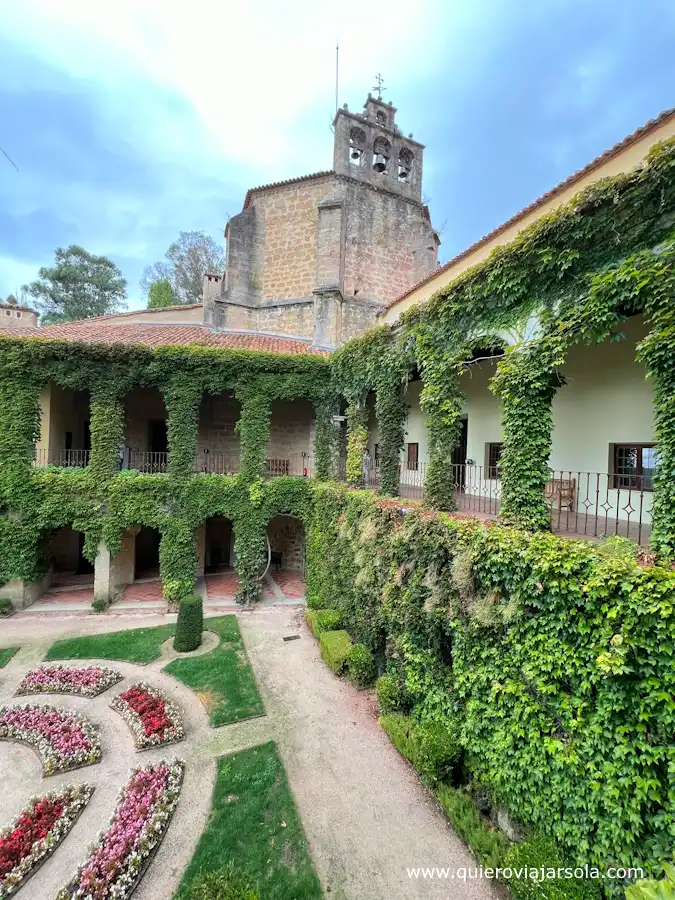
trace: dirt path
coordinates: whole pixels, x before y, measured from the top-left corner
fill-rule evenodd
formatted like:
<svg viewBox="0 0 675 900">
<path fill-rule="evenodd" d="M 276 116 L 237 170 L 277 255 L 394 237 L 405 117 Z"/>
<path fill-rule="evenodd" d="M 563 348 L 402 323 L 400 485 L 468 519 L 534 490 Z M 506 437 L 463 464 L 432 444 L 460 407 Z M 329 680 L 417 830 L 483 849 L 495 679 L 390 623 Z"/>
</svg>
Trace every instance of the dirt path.
<svg viewBox="0 0 675 900">
<path fill-rule="evenodd" d="M 350 685 L 335 678 L 319 658 L 318 645 L 306 627 L 300 609 L 273 608 L 239 616 L 244 639 L 309 841 L 315 865 L 327 897 L 336 900 L 473 900 L 490 900 L 499 896 L 488 881 L 416 880 L 408 878 L 407 867 L 477 867 L 476 861 L 449 826 L 412 771 L 390 743 L 372 711 L 372 695 L 355 691 Z M 283 637 L 298 633 L 301 639 L 284 642 Z"/>
</svg>

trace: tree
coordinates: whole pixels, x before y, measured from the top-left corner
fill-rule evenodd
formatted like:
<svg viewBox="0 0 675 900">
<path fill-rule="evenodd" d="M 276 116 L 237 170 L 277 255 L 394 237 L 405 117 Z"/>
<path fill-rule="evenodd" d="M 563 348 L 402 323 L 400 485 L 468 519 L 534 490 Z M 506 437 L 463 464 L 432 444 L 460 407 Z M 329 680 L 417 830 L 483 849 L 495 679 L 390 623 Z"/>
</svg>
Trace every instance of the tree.
<svg viewBox="0 0 675 900">
<path fill-rule="evenodd" d="M 41 324 L 52 324 L 114 313 L 125 307 L 126 289 L 127 283 L 118 267 L 106 257 L 93 255 L 77 245 L 72 245 L 65 249 L 57 248 L 55 252 L 55 266 L 39 268 L 39 279 L 23 288 L 38 301 L 36 305 L 41 315 Z"/>
<path fill-rule="evenodd" d="M 166 307 L 176 305 L 178 301 L 170 281 L 166 278 L 160 278 L 151 284 L 148 294 L 148 309 Z"/>
<path fill-rule="evenodd" d="M 149 295 L 151 285 L 160 280 L 169 280 L 177 302 L 183 304 L 200 303 L 202 298 L 203 277 L 206 272 L 222 273 L 225 266 L 224 252 L 211 237 L 202 231 L 180 232 L 178 239 L 171 244 L 165 255 L 168 262 L 159 261 L 145 268 L 140 284 L 144 294 Z"/>
</svg>

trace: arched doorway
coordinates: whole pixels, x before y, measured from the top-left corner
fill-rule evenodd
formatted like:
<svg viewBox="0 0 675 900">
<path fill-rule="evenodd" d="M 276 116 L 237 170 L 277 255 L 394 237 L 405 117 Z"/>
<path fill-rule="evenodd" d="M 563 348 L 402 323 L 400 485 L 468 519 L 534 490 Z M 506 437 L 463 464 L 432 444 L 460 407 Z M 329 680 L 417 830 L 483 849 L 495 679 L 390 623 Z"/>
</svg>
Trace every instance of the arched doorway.
<svg viewBox="0 0 675 900">
<path fill-rule="evenodd" d="M 276 600 L 297 601 L 304 599 L 306 558 L 305 551 L 305 530 L 300 518 L 288 515 L 279 515 L 271 520 L 267 529 L 267 536 L 271 553 L 270 567 L 268 575 Z"/>
<path fill-rule="evenodd" d="M 69 526 L 65 526 L 52 532 L 47 539 L 47 557 L 52 573 L 52 585 L 70 585 L 93 582 L 94 567 L 84 555 L 84 534 L 73 529 Z"/>
<path fill-rule="evenodd" d="M 214 516 L 206 520 L 205 527 L 204 570 L 206 574 L 211 574 L 228 571 L 234 566 L 234 536 L 232 522 L 224 516 Z"/>
<path fill-rule="evenodd" d="M 161 535 L 158 529 L 142 526 L 136 536 L 135 545 L 134 580 L 145 579 L 153 579 L 159 577 L 159 556 Z"/>
</svg>

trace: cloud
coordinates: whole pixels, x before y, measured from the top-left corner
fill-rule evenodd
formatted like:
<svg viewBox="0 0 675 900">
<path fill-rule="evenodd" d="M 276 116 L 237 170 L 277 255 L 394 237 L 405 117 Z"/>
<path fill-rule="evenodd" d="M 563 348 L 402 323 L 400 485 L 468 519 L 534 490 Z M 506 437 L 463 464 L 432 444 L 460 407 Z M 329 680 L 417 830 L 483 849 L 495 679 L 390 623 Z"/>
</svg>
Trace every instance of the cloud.
<svg viewBox="0 0 675 900">
<path fill-rule="evenodd" d="M 424 187 L 435 223 L 447 222 L 442 253 L 446 260 L 673 101 L 675 14 L 667 0 L 655 0 L 637 16 L 631 0 L 522 0 L 517 4 L 503 0 L 391 0 L 385 5 L 266 0 L 242 4 L 195 1 L 183 9 L 153 0 L 119 0 L 113 7 L 76 0 L 27 0 L 4 7 L 0 45 L 0 142 L 20 167 L 19 175 L 0 158 L 0 297 L 52 261 L 54 247 L 74 242 L 115 259 L 129 281 L 130 305 L 138 305 L 138 281 L 144 265 L 159 259 L 180 230 L 203 229 L 220 241 L 227 216 L 239 211 L 247 187 L 331 167 L 334 104 L 335 38 L 340 39 L 340 101 L 359 109 L 377 71 L 382 71 L 402 129 L 426 143 Z"/>
</svg>

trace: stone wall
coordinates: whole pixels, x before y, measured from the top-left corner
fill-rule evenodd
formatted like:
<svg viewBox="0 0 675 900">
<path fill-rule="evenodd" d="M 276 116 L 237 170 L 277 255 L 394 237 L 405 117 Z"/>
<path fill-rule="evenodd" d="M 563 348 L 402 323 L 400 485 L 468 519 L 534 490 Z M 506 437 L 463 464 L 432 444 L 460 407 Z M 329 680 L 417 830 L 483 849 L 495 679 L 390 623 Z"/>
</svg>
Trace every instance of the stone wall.
<svg viewBox="0 0 675 900">
<path fill-rule="evenodd" d="M 140 452 L 147 452 L 149 448 L 150 427 L 148 423 L 152 420 L 166 420 L 166 410 L 162 395 L 159 391 L 151 388 L 140 388 L 129 393 L 125 398 L 125 445 L 132 450 Z"/>
<path fill-rule="evenodd" d="M 377 315 L 381 309 L 380 304 L 361 302 L 351 299 L 345 299 L 342 304 L 342 316 L 341 339 L 343 343 L 362 334 L 376 324 Z"/>
<path fill-rule="evenodd" d="M 282 569 L 292 571 L 302 571 L 305 567 L 305 535 L 302 523 L 297 519 L 287 516 L 278 516 L 270 522 L 267 532 L 272 552 L 280 552 L 282 556 Z"/>
<path fill-rule="evenodd" d="M 218 395 L 207 395 L 203 398 L 200 410 L 199 419 L 197 454 L 198 459 L 215 454 L 222 454 L 229 460 L 238 460 L 240 455 L 240 439 L 234 428 L 240 416 L 240 404 L 230 392 Z M 204 462 L 207 467 L 211 464 L 217 469 L 219 460 L 214 457 Z M 205 454 L 206 449 L 209 453 Z"/>
<path fill-rule="evenodd" d="M 313 439 L 312 404 L 308 401 L 300 399 L 290 402 L 274 401 L 272 405 L 272 413 L 270 423 L 270 432 L 268 446 L 268 459 L 281 460 L 288 460 L 293 468 L 292 474 L 302 474 L 302 453 L 311 454 L 313 449 L 312 443 Z"/>
</svg>

